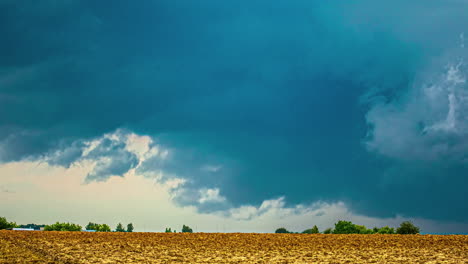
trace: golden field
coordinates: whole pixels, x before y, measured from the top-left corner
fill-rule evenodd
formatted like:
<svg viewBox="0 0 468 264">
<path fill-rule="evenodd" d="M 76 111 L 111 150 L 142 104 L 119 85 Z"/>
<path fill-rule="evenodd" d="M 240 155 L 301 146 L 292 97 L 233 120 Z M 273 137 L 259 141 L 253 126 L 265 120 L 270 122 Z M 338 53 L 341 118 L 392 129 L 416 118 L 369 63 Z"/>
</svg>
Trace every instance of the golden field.
<svg viewBox="0 0 468 264">
<path fill-rule="evenodd" d="M 468 263 L 468 236 L 410 235 L 328 235 L 290 234 L 192 233 L 103 233 L 69 232 L 13 231 L 0 231 L 0 263 Z"/>
</svg>

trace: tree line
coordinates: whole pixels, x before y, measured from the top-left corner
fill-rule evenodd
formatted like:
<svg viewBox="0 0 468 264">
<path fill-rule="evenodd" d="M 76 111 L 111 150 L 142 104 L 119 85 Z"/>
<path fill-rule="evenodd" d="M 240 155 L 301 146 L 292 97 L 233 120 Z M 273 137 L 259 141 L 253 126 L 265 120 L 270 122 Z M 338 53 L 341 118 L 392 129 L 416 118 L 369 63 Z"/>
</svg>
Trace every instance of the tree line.
<svg viewBox="0 0 468 264">
<path fill-rule="evenodd" d="M 185 233 L 193 233 L 193 229 L 188 226 L 184 225 L 183 224 L 182 231 L 180 232 Z M 172 232 L 176 233 L 176 230 L 172 230 L 171 228 L 166 228 L 165 231 L 167 233 L 172 233 Z"/>
<path fill-rule="evenodd" d="M 56 222 L 55 224 L 47 225 L 45 225 L 44 230 L 45 231 L 81 231 L 83 230 L 81 226 L 77 224 L 69 223 L 64 223 Z M 106 232 L 111 232 L 111 229 L 109 225 L 105 224 L 101 224 L 90 222 L 85 226 L 85 231 Z M 116 227 L 114 232 L 133 232 L 134 228 L 133 224 L 131 223 L 128 224 L 126 230 L 124 227 L 121 223 L 118 223 L 117 227 Z"/>
<path fill-rule="evenodd" d="M 327 228 L 321 233 L 325 234 L 418 234 L 420 231 L 419 227 L 415 226 L 411 221 L 405 221 L 400 224 L 400 227 L 396 228 L 386 226 L 378 228 L 369 229 L 363 225 L 354 224 L 350 221 L 345 221 L 341 220 L 336 223 L 334 228 Z M 5 217 L 0 217 L 0 229 L 10 229 L 19 227 L 22 228 L 31 228 L 37 230 L 44 226 L 44 231 L 82 231 L 82 227 L 80 225 L 71 223 L 64 223 L 56 222 L 55 224 L 47 225 L 39 225 L 33 224 L 21 225 L 17 225 L 16 222 L 8 222 Z M 111 232 L 110 226 L 106 224 L 101 224 L 90 222 L 85 226 L 85 230 L 90 230 L 98 232 Z M 115 232 L 133 232 L 134 228 L 132 223 L 127 224 L 126 228 L 119 222 L 115 229 Z M 312 228 L 304 230 L 302 234 L 317 234 L 321 232 L 315 224 Z M 193 229 L 186 225 L 182 225 L 181 233 L 193 233 Z M 291 232 L 282 226 L 281 228 L 276 229 L 275 233 L 299 233 L 297 232 Z M 175 232 L 177 231 L 167 227 L 164 232 L 169 233 Z"/>
<path fill-rule="evenodd" d="M 335 228 L 328 228 L 323 231 L 323 234 L 416 234 L 420 233 L 420 229 L 411 222 L 409 221 L 405 221 L 400 224 L 400 227 L 396 228 L 386 226 L 378 228 L 379 227 L 374 227 L 373 229 L 369 229 L 363 225 L 354 224 L 350 221 L 345 221 L 341 220 L 335 223 Z M 311 229 L 307 229 L 302 232 L 304 234 L 316 234 L 320 233 L 318 228 L 315 224 Z M 276 229 L 275 233 L 299 233 L 297 232 L 289 232 L 286 228 L 282 227 L 277 229 Z"/>
<path fill-rule="evenodd" d="M 25 228 L 37 230 L 44 228 L 44 231 L 81 231 L 83 230 L 82 226 L 74 223 L 57 222 L 53 224 L 49 225 L 38 225 L 34 224 L 20 225 L 16 224 L 16 222 L 8 222 L 5 217 L 0 217 L 0 229 Z M 101 224 L 90 222 L 85 226 L 85 231 L 108 232 L 112 231 L 109 225 L 105 224 Z M 122 223 L 118 223 L 116 227 L 114 232 L 133 232 L 134 228 L 133 223 L 127 224 L 126 229 Z M 193 233 L 193 229 L 186 225 L 183 225 L 181 231 L 181 232 L 186 233 Z M 175 232 L 177 231 L 170 228 L 166 228 L 165 232 Z"/>
<path fill-rule="evenodd" d="M 5 217 L 0 217 L 0 229 L 25 228 L 37 230 L 44 228 L 44 231 L 83 231 L 82 226 L 77 224 L 65 222 L 61 223 L 62 222 L 57 222 L 53 224 L 47 225 L 39 225 L 35 224 L 19 225 L 14 222 L 8 222 Z M 110 226 L 106 224 L 99 224 L 90 222 L 85 226 L 85 230 L 91 231 L 102 232 L 111 232 Z M 131 223 L 128 224 L 126 230 L 120 222 L 116 227 L 115 232 L 133 232 L 134 228 L 133 224 Z"/>
</svg>

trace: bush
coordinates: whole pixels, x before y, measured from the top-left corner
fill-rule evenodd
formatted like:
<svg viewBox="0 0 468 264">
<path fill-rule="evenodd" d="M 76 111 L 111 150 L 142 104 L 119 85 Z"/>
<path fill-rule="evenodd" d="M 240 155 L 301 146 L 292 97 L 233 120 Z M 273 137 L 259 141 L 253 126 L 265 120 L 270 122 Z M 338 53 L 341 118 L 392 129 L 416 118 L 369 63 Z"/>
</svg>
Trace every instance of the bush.
<svg viewBox="0 0 468 264">
<path fill-rule="evenodd" d="M 420 231 L 419 227 L 415 226 L 412 222 L 408 221 L 403 221 L 405 222 L 402 222 L 399 228 L 397 228 L 396 232 L 399 234 L 418 234 Z"/>
<path fill-rule="evenodd" d="M 328 228 L 324 230 L 323 234 L 331 234 L 335 231 L 331 228 Z"/>
<path fill-rule="evenodd" d="M 277 233 L 292 233 L 290 232 L 286 229 L 287 228 L 282 227 L 280 228 L 279 228 L 274 232 Z"/>
<path fill-rule="evenodd" d="M 172 232 L 171 228 L 166 228 L 165 231 L 167 233 L 172 233 Z"/>
<path fill-rule="evenodd" d="M 193 233 L 193 231 L 189 226 L 183 225 L 182 230 L 183 233 Z"/>
<path fill-rule="evenodd" d="M 4 217 L 0 217 L 0 230 L 3 229 L 14 228 L 19 226 L 14 222 L 8 222 L 6 218 Z"/>
<path fill-rule="evenodd" d="M 306 234 L 315 234 L 319 233 L 318 227 L 315 224 L 314 227 L 310 229 L 305 230 L 301 233 Z"/>
<path fill-rule="evenodd" d="M 62 223 L 56 222 L 56 223 L 51 225 L 47 225 L 44 227 L 44 231 L 81 231 L 82 229 L 83 228 L 79 225 L 71 223 Z"/>
</svg>

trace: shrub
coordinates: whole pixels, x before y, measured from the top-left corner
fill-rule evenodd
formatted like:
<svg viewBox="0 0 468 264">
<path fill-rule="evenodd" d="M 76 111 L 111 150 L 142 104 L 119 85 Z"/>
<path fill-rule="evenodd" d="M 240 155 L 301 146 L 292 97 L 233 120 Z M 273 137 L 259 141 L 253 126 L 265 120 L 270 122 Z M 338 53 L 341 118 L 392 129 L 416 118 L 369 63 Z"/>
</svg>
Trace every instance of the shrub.
<svg viewBox="0 0 468 264">
<path fill-rule="evenodd" d="M 171 228 L 166 228 L 165 231 L 167 233 L 172 233 L 172 232 Z"/>
<path fill-rule="evenodd" d="M 323 234 L 330 234 L 334 233 L 334 230 L 332 228 L 328 228 L 324 230 Z"/>
<path fill-rule="evenodd" d="M 405 221 L 401 223 L 399 228 L 397 228 L 396 232 L 399 234 L 418 234 L 420 231 L 419 227 L 415 226 L 412 222 L 408 221 Z"/>
<path fill-rule="evenodd" d="M 274 232 L 277 233 L 292 233 L 290 232 L 286 229 L 287 228 L 282 227 L 280 228 L 279 228 Z"/>
</svg>

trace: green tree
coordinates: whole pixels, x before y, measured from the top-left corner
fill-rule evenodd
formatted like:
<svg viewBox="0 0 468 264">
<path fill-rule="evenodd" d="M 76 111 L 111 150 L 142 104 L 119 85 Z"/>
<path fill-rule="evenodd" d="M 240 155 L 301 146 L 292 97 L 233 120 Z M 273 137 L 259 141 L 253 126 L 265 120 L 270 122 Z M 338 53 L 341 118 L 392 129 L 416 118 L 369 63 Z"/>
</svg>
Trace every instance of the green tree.
<svg viewBox="0 0 468 264">
<path fill-rule="evenodd" d="M 312 229 L 312 234 L 316 234 L 320 233 L 318 228 L 315 224 Z"/>
<path fill-rule="evenodd" d="M 315 225 L 314 224 L 313 228 L 304 230 L 302 233 L 307 234 L 315 234 L 319 233 L 318 227 Z"/>
<path fill-rule="evenodd" d="M 355 225 L 356 230 L 357 228 L 358 234 L 372 234 L 374 233 L 372 229 L 367 229 L 365 226 L 361 225 Z"/>
<path fill-rule="evenodd" d="M 54 224 L 50 225 L 46 225 L 44 228 L 45 231 L 81 231 L 82 229 L 82 227 L 80 225 L 71 223 L 61 223 L 57 222 Z"/>
<path fill-rule="evenodd" d="M 133 232 L 134 228 L 132 223 L 129 223 L 127 226 L 127 232 Z"/>
<path fill-rule="evenodd" d="M 183 225 L 182 230 L 183 233 L 193 233 L 193 231 L 189 226 Z"/>
<path fill-rule="evenodd" d="M 89 222 L 88 225 L 86 225 L 85 229 L 88 230 L 95 230 L 97 232 L 109 232 L 111 231 L 110 227 L 106 224 L 100 224 Z"/>
<path fill-rule="evenodd" d="M 419 227 L 415 226 L 412 222 L 408 221 L 405 221 L 400 224 L 400 228 L 399 226 L 396 231 L 399 234 L 418 234 L 420 231 Z"/>
<path fill-rule="evenodd" d="M 332 228 L 328 228 L 324 230 L 323 234 L 330 234 L 334 233 L 334 230 Z"/>
<path fill-rule="evenodd" d="M 117 227 L 116 228 L 116 232 L 125 232 L 126 231 L 121 223 L 118 223 Z"/>
<path fill-rule="evenodd" d="M 14 222 L 8 222 L 6 218 L 4 217 L 0 217 L 0 230 L 2 229 L 15 228 L 19 226 Z"/>
<path fill-rule="evenodd" d="M 95 223 L 89 222 L 85 227 L 86 230 L 93 230 L 97 231 L 97 224 Z"/>
<path fill-rule="evenodd" d="M 166 228 L 165 231 L 167 233 L 172 233 L 172 232 L 171 228 Z"/>
<path fill-rule="evenodd" d="M 290 233 L 286 228 L 282 227 L 280 228 L 279 228 L 274 232 L 277 233 Z"/>
<path fill-rule="evenodd" d="M 105 224 L 100 224 L 99 226 L 98 224 L 98 229 L 95 231 L 102 232 L 111 232 L 111 229 L 109 225 Z"/>
<path fill-rule="evenodd" d="M 351 222 L 349 221 L 343 221 L 341 220 L 336 223 L 335 224 L 335 228 L 333 232 L 335 234 L 355 234 L 359 233 L 359 231 L 358 227 Z"/>
</svg>

